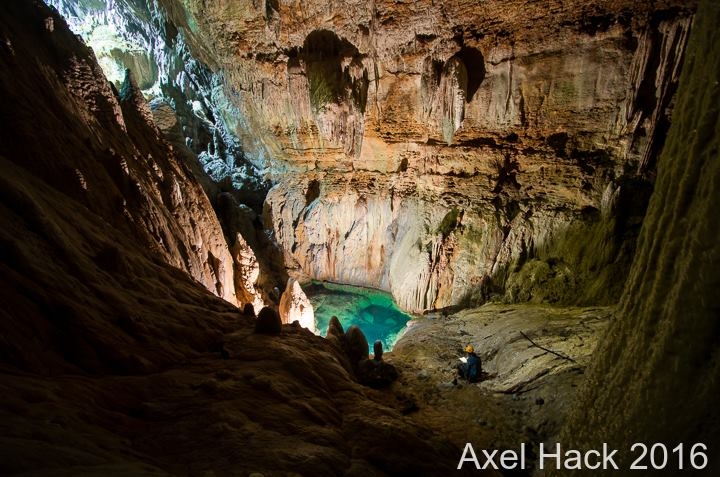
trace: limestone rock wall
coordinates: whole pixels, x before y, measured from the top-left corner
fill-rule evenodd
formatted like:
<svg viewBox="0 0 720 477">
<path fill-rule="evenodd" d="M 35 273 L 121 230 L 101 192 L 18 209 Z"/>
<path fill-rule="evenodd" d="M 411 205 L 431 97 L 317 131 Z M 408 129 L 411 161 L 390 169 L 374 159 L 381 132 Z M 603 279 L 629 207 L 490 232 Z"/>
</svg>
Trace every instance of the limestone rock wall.
<svg viewBox="0 0 720 477">
<path fill-rule="evenodd" d="M 188 41 L 189 50 L 217 73 L 211 110 L 241 142 L 246 156 L 276 184 L 266 203 L 266 226 L 273 231 L 295 273 L 391 290 L 404 308 L 415 311 L 479 301 L 494 293 L 509 301 L 522 300 L 607 303 L 615 301 L 628 265 L 653 179 L 655 157 L 662 148 L 695 2 L 677 0 L 600 2 L 554 1 L 534 4 L 518 1 L 396 1 L 300 3 L 292 1 L 240 2 L 159 0 L 154 4 Z M 557 293 L 543 294 L 548 282 Z"/>
<path fill-rule="evenodd" d="M 498 292 L 508 300 L 541 299 L 535 291 L 521 288 L 529 275 L 535 281 L 553 281 L 558 293 L 551 301 L 614 301 L 618 290 L 608 279 L 626 270 L 652 178 L 654 157 L 662 146 L 694 4 L 685 2 L 552 2 L 542 7 L 510 2 L 354 2 L 311 4 L 280 2 L 185 3 L 185 12 L 198 23 L 197 36 L 211 43 L 247 130 L 240 133 L 248 152 L 269 156 L 275 185 L 266 202 L 266 224 L 284 250 L 287 264 L 306 276 L 388 289 L 405 309 L 416 311 L 460 304 Z M 576 250 L 572 241 L 587 241 L 596 234 L 603 237 L 595 249 Z M 624 204 L 603 203 L 603 194 L 623 189 Z M 534 259 L 523 279 L 512 278 Z M 590 255 L 603 258 L 590 265 L 581 263 Z M 603 269 L 605 284 L 593 281 Z"/>
<path fill-rule="evenodd" d="M 225 183 L 227 189 L 236 189 L 236 194 L 258 211 L 262 208 L 262 196 L 267 189 L 261 172 L 265 167 L 263 157 L 245 155 L 241 143 L 232 130 L 238 128 L 239 117 L 227 97 L 223 84 L 222 70 L 218 69 L 212 53 L 197 36 L 193 22 L 187 18 L 181 5 L 165 5 L 159 0 L 146 1 L 130 0 L 48 0 L 67 20 L 72 28 L 94 51 L 106 77 L 119 88 L 125 74 L 125 69 L 130 69 L 144 95 L 153 100 L 153 109 L 169 106 L 174 112 L 179 128 L 176 145 L 190 150 L 213 181 Z"/>
<path fill-rule="evenodd" d="M 417 199 L 413 193 L 401 190 L 409 184 L 377 182 L 372 186 L 375 193 L 359 192 L 355 181 L 363 176 L 346 177 L 310 174 L 297 182 L 283 183 L 272 189 L 268 196 L 268 225 L 275 225 L 276 237 L 285 253 L 286 263 L 316 278 L 390 290 L 401 307 L 407 310 L 418 311 L 462 302 L 471 288 L 482 286 L 487 277 L 469 274 L 487 270 L 488 275 L 523 249 L 522 241 L 532 241 L 531 231 L 526 229 L 505 236 L 494 221 L 485 221 L 482 214 L 461 211 L 456 204 L 431 203 Z M 322 186 L 324 191 L 313 198 L 311 189 L 319 183 L 328 184 L 328 179 L 340 182 Z M 544 235 L 536 234 L 539 241 Z"/>
<path fill-rule="evenodd" d="M 720 414 L 717 407 L 720 337 L 718 330 L 718 293 L 720 250 L 717 238 L 720 232 L 716 212 L 720 206 L 720 195 L 716 186 L 720 171 L 718 156 L 719 120 L 717 103 L 720 68 L 720 39 L 716 26 L 720 18 L 720 7 L 716 2 L 704 1 L 700 5 L 691 36 L 679 88 L 676 108 L 665 148 L 658 165 L 658 179 L 638 243 L 638 251 L 620 305 L 606 334 L 595 353 L 585 386 L 562 438 L 570 447 L 590 449 L 604 441 L 614 448 L 629 450 L 635 442 L 660 443 L 670 450 L 682 442 L 686 450 L 684 468 L 699 475 L 714 475 L 719 470 Z M 619 452 L 619 475 L 632 475 L 629 452 Z M 676 451 L 666 467 L 666 472 L 678 472 L 679 458 Z M 697 442 L 706 447 L 695 447 L 696 457 L 694 470 L 687 458 Z M 563 471 L 561 475 L 585 475 L 580 472 L 570 473 Z"/>
<path fill-rule="evenodd" d="M 119 94 L 106 82 L 91 50 L 83 45 L 68 31 L 61 17 L 48 10 L 43 24 L 34 26 L 41 31 L 3 30 L 3 60 L 7 86 L 12 78 L 22 87 L 5 87 L 3 94 L 8 107 L 3 110 L 2 156 L 19 168 L 42 179 L 51 187 L 75 200 L 77 208 L 85 209 L 101 217 L 120 234 L 132 237 L 160 261 L 184 271 L 213 293 L 233 304 L 237 304 L 232 258 L 219 223 L 203 190 L 151 121 L 151 113 L 132 75 L 128 76 Z M 120 254 L 112 244 L 90 243 L 88 253 L 100 256 Z M 37 90 L 54 95 L 47 100 L 38 95 Z M 33 33 L 41 36 L 42 42 L 32 38 Z"/>
<path fill-rule="evenodd" d="M 564 132 L 570 136 L 569 146 L 582 150 L 612 147 L 628 149 L 628 144 L 615 144 L 639 107 L 646 117 L 665 113 L 666 103 L 654 108 L 655 101 L 637 104 L 637 93 L 655 95 L 675 72 L 694 3 L 682 2 L 558 2 L 530 7 L 520 2 L 441 2 L 420 1 L 415 5 L 393 2 L 352 2 L 299 5 L 289 2 L 209 2 L 184 2 L 184 13 L 197 24 L 194 35 L 213 47 L 218 65 L 225 71 L 227 84 L 236 94 L 232 97 L 248 125 L 247 148 L 262 147 L 272 153 L 271 159 L 313 164 L 327 162 L 334 166 L 359 157 L 354 166 L 374 169 L 400 162 L 396 150 L 379 157 L 367 143 L 374 141 L 385 147 L 398 143 L 438 140 L 459 142 L 496 134 L 522 133 L 536 138 Z M 634 64 L 636 84 L 628 84 L 627 73 Z M 652 137 L 652 123 L 641 133 Z M 168 9 L 178 10 L 171 0 L 164 1 Z M 635 161 L 644 151 L 633 151 Z"/>
</svg>

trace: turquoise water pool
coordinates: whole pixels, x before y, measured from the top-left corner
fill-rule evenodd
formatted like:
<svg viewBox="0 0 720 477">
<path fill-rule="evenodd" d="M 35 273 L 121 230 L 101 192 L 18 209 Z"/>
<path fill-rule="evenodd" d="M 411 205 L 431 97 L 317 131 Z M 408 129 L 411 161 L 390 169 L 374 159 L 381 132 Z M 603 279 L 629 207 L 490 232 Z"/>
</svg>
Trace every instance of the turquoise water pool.
<svg viewBox="0 0 720 477">
<path fill-rule="evenodd" d="M 317 329 L 321 336 L 325 336 L 330 319 L 333 315 L 337 316 L 346 331 L 350 325 L 358 325 L 366 336 L 371 352 L 373 344 L 376 340 L 382 340 L 384 351 L 390 351 L 412 316 L 400 310 L 394 302 L 390 294 L 374 289 L 322 282 L 313 282 L 310 286 L 303 287 L 314 308 Z"/>
</svg>

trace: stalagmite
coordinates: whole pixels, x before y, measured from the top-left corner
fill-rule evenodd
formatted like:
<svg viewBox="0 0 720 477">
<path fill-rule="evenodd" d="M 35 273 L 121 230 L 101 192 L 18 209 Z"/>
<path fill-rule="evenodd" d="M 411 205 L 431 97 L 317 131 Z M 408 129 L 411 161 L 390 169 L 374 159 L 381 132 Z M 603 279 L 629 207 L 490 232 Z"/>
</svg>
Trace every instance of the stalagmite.
<svg viewBox="0 0 720 477">
<path fill-rule="evenodd" d="M 312 305 L 302 289 L 298 281 L 293 278 L 289 278 L 284 292 L 281 297 L 279 307 L 279 312 L 283 323 L 291 323 L 297 320 L 301 326 L 308 329 L 313 332 L 316 332 L 315 317 Z"/>
</svg>

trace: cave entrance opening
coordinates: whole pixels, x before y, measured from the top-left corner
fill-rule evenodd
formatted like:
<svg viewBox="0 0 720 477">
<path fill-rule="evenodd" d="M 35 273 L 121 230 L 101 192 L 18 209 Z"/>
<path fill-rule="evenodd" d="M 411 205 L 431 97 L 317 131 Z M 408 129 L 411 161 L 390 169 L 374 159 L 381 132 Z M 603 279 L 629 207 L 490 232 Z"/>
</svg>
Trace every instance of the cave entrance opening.
<svg viewBox="0 0 720 477">
<path fill-rule="evenodd" d="M 406 324 L 413 317 L 398 308 L 390 294 L 376 289 L 324 282 L 314 281 L 311 285 L 305 287 L 305 292 L 312 304 L 314 309 L 317 329 L 322 337 L 326 335 L 329 322 L 332 316 L 337 316 L 345 330 L 352 325 L 358 325 L 365 335 L 371 348 L 376 340 L 382 341 L 384 351 L 390 351 L 396 342 L 406 329 Z"/>
</svg>

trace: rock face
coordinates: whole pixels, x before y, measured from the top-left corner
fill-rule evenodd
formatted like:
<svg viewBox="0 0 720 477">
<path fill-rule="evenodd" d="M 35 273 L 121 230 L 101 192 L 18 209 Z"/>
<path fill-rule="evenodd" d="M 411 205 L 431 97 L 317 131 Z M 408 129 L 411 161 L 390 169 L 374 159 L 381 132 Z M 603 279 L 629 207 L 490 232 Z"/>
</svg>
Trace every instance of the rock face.
<svg viewBox="0 0 720 477">
<path fill-rule="evenodd" d="M 264 302 L 255 286 L 258 281 L 260 270 L 259 264 L 253 251 L 240 233 L 235 233 L 235 243 L 232 245 L 231 250 L 235 267 L 235 288 L 238 294 L 238 298 L 239 302 L 252 304 L 255 310 L 259 310 L 263 308 Z"/>
<path fill-rule="evenodd" d="M 44 44 L 33 47 L 32 32 L 7 31 L 4 48 L 4 70 L 23 86 L 16 88 L 7 86 L 3 92 L 5 100 L 24 115 L 14 119 L 10 110 L 6 111 L 2 155 L 17 168 L 8 178 L 23 174 L 34 174 L 57 191 L 69 195 L 80 208 L 107 218 L 106 225 L 136 240 L 153 253 L 160 262 L 166 263 L 186 272 L 215 294 L 237 305 L 233 272 L 233 261 L 218 221 L 203 191 L 169 145 L 160 139 L 160 132 L 149 120 L 151 115 L 132 75 L 128 76 L 118 98 L 104 79 L 91 51 L 80 43 L 64 28 L 62 18 L 48 14 L 55 26 L 42 32 Z M 48 233 L 63 241 L 86 241 L 89 256 L 118 256 L 117 245 L 112 241 L 69 236 L 54 232 L 49 226 Z M 35 94 L 36 89 L 57 95 L 50 101 L 44 101 Z M 47 66 L 39 70 L 28 58 L 37 58 Z M 30 116 L 42 119 L 42 127 L 26 118 Z M 26 197 L 30 203 L 45 199 Z"/>
<path fill-rule="evenodd" d="M 716 2 L 706 1 L 700 6 L 688 47 L 688 53 L 679 89 L 676 108 L 666 147 L 660 158 L 656 187 L 638 243 L 638 252 L 616 316 L 599 346 L 573 417 L 562 436 L 572 445 L 587 448 L 602 441 L 616 448 L 627 448 L 635 442 L 657 442 L 669 445 L 703 443 L 708 448 L 696 447 L 698 465 L 702 465 L 702 453 L 708 458 L 701 475 L 715 475 L 720 468 L 717 450 L 720 442 L 720 416 L 715 397 L 720 393 L 718 359 L 720 336 L 717 332 L 719 301 L 717 290 L 720 259 L 718 210 L 720 194 L 716 185 L 720 172 L 718 157 L 718 133 L 720 126 L 717 105 L 720 46 L 716 25 L 720 18 L 720 9 Z M 626 454 L 617 461 L 621 469 L 629 469 L 630 456 Z M 611 410 L 606 406 L 619 400 L 624 404 Z M 679 464 L 675 460 L 671 469 L 677 469 Z"/>
<path fill-rule="evenodd" d="M 79 43 L 58 15 L 39 1 L 0 2 L 0 198 L 0 422 L 2 475 L 308 475 L 331 476 L 444 475 L 453 471 L 460 450 L 435 434 L 406 420 L 398 410 L 380 403 L 350 378 L 332 344 L 302 329 L 286 325 L 278 337 L 252 333 L 256 319 L 239 314 L 236 307 L 215 295 L 233 298 L 232 260 L 211 205 L 190 172 L 146 120 L 136 101 L 118 101 L 101 74 L 90 50 Z M 130 81 L 126 98 L 140 98 Z"/>
<path fill-rule="evenodd" d="M 292 273 L 388 290 L 405 310 L 416 311 L 480 303 L 492 296 L 505 300 L 565 303 L 613 303 L 618 299 L 652 186 L 656 156 L 663 146 L 695 1 L 552 2 L 528 6 L 526 2 L 502 0 L 400 3 L 387 1 L 297 4 L 290 2 L 247 2 L 154 0 L 142 8 L 123 0 L 98 8 L 98 2 L 53 0 L 65 13 L 98 29 L 104 10 L 131 41 L 137 35 L 159 65 L 156 77 L 136 59 L 126 61 L 165 86 L 162 94 L 182 120 L 183 135 L 216 181 L 229 176 L 257 211 L 267 177 L 275 184 L 265 203 L 265 227 L 272 230 Z M 177 55 L 189 59 L 186 67 L 176 61 Z"/>
<path fill-rule="evenodd" d="M 212 72 L 213 56 L 207 52 L 194 31 L 196 25 L 185 16 L 182 6 L 155 0 L 145 2 L 130 0 L 47 0 L 66 18 L 73 30 L 92 46 L 107 78 L 119 88 L 127 68 L 133 71 L 139 87 L 148 96 L 154 98 L 153 109 L 169 106 L 180 127 L 177 147 L 187 148 L 198 157 L 203 168 L 214 181 L 232 183 L 239 197 L 260 212 L 263 195 L 267 188 L 258 171 L 265 167 L 261 158 L 253 162 L 244 154 L 238 138 L 232 133 L 232 129 L 238 127 L 238 118 L 224 92 L 222 72 Z"/>
<path fill-rule="evenodd" d="M 471 441 L 475 448 L 492 449 L 523 441 L 536 449 L 541 441 L 548 447 L 562 441 L 558 435 L 571 409 L 578 387 L 585 381 L 583 372 L 609 323 L 613 311 L 611 307 L 554 307 L 531 304 L 488 304 L 478 308 L 465 310 L 446 316 L 437 313 L 415 320 L 390 353 L 388 360 L 402 371 L 398 386 L 412 396 L 417 408 L 412 415 L 415 422 L 426 422 L 451 438 L 458 446 Z M 482 363 L 483 375 L 480 383 L 468 384 L 462 379 L 457 379 L 456 367 L 468 343 L 472 343 Z M 528 457 L 527 468 L 531 474 L 538 471 L 537 455 Z"/>
<path fill-rule="evenodd" d="M 612 302 L 617 299 L 630 257 L 652 183 L 655 156 L 662 146 L 695 2 L 674 1 L 556 2 L 529 5 L 520 1 L 452 2 L 352 2 L 299 5 L 285 2 L 242 3 L 165 1 L 163 5 L 188 16 L 197 44 L 213 45 L 213 63 L 223 71 L 229 98 L 243 124 L 237 132 L 249 156 L 267 158 L 275 186 L 266 199 L 265 221 L 284 251 L 287 264 L 308 276 L 389 290 L 404 309 L 416 311 L 483 301 L 491 293 L 511 301 Z"/>
<path fill-rule="evenodd" d="M 297 280 L 293 278 L 289 278 L 285 289 L 281 297 L 279 307 L 279 312 L 283 323 L 292 323 L 297 320 L 300 325 L 314 333 L 316 330 L 314 310 L 310 301 L 305 294 Z"/>
</svg>

